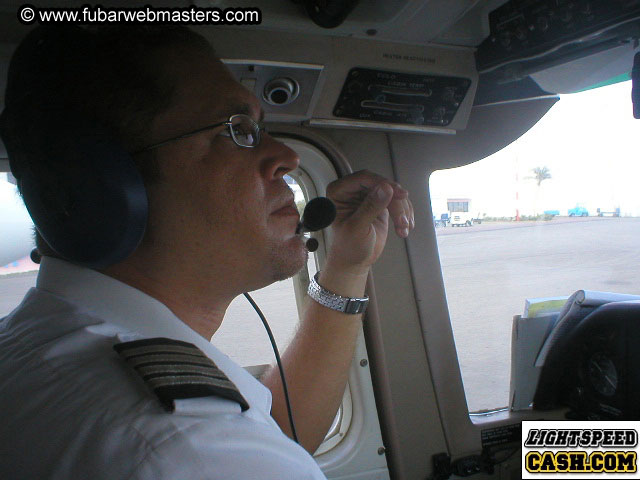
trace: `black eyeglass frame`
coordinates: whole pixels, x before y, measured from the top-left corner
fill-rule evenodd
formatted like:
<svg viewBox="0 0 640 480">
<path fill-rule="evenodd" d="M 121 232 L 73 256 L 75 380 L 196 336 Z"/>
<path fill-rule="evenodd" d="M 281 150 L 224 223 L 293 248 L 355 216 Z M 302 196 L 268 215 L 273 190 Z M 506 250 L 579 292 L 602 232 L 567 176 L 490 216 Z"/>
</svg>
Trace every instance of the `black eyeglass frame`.
<svg viewBox="0 0 640 480">
<path fill-rule="evenodd" d="M 260 144 L 261 138 L 261 132 L 265 130 L 265 127 L 246 114 L 233 114 L 225 121 L 205 126 L 193 131 L 176 136 L 151 145 L 143 148 L 133 153 L 134 155 L 158 148 L 172 142 L 193 136 L 202 132 L 208 130 L 224 125 L 228 126 L 228 132 L 221 132 L 221 135 L 231 137 L 235 144 L 243 148 L 255 148 Z M 238 118 L 239 117 L 243 118 L 250 122 L 254 130 L 256 140 L 254 145 L 242 145 L 237 139 L 233 129 L 233 119 Z"/>
</svg>

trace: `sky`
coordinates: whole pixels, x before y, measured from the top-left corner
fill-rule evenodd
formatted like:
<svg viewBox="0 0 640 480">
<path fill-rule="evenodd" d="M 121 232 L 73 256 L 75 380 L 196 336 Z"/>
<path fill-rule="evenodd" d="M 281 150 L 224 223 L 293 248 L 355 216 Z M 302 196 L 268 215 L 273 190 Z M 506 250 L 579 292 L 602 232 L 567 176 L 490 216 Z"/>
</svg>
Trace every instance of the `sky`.
<svg viewBox="0 0 640 480">
<path fill-rule="evenodd" d="M 434 212 L 438 216 L 446 206 L 446 198 L 462 197 L 471 199 L 471 211 L 496 217 L 514 216 L 517 207 L 521 215 L 530 215 L 548 210 L 559 210 L 565 216 L 568 209 L 578 206 L 586 207 L 590 215 L 596 215 L 597 208 L 607 211 L 619 207 L 623 216 L 640 216 L 640 120 L 633 119 L 631 99 L 631 81 L 574 94 L 561 95 L 560 99 L 540 121 L 519 139 L 494 155 L 467 166 L 434 172 L 429 179 Z M 538 187 L 532 173 L 533 168 L 546 166 L 552 176 Z M 516 204 L 516 191 L 519 199 Z"/>
</svg>

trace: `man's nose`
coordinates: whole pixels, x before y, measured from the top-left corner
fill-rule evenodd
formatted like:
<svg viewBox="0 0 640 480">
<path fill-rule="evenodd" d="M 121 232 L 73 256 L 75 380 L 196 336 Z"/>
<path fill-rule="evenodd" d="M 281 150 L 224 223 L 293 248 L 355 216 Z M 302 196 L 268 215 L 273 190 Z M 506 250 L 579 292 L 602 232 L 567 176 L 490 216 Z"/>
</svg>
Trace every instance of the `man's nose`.
<svg viewBox="0 0 640 480">
<path fill-rule="evenodd" d="M 297 153 L 286 145 L 263 132 L 260 148 L 264 148 L 264 154 L 266 158 L 263 165 L 263 173 L 267 179 L 277 179 L 281 178 L 286 174 L 295 169 L 299 166 L 300 160 Z"/>
</svg>

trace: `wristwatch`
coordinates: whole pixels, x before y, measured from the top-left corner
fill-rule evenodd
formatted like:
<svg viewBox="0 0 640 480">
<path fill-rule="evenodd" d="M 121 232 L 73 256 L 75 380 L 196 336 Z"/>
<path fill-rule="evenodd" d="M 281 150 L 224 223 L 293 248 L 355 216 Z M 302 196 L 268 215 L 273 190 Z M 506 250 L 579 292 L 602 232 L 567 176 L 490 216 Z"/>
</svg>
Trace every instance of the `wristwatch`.
<svg viewBox="0 0 640 480">
<path fill-rule="evenodd" d="M 317 272 L 314 276 L 309 285 L 307 293 L 315 301 L 328 308 L 348 314 L 359 314 L 365 311 L 369 302 L 369 297 L 359 298 L 351 298 L 338 295 L 324 288 L 317 283 L 317 278 L 320 272 Z"/>
</svg>

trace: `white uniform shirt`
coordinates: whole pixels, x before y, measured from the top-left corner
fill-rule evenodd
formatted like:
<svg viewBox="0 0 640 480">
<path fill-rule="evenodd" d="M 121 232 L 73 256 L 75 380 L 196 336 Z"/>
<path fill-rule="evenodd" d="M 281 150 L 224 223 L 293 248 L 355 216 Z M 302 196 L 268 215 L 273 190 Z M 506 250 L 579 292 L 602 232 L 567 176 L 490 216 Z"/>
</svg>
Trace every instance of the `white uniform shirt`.
<svg viewBox="0 0 640 480">
<path fill-rule="evenodd" d="M 301 447 L 284 435 L 270 415 L 271 399 L 270 391 L 239 366 L 176 317 L 165 305 L 142 292 L 105 275 L 45 256 L 41 265 L 36 288 L 31 289 L 16 310 L 0 322 L 0 478 L 8 480 L 48 479 L 171 480 L 326 479 L 312 457 Z M 238 388 L 251 407 L 242 413 L 239 403 L 219 397 L 205 397 L 175 401 L 175 412 L 168 413 L 142 379 L 112 348 L 117 343 L 152 337 L 164 337 L 196 344 Z"/>
</svg>

